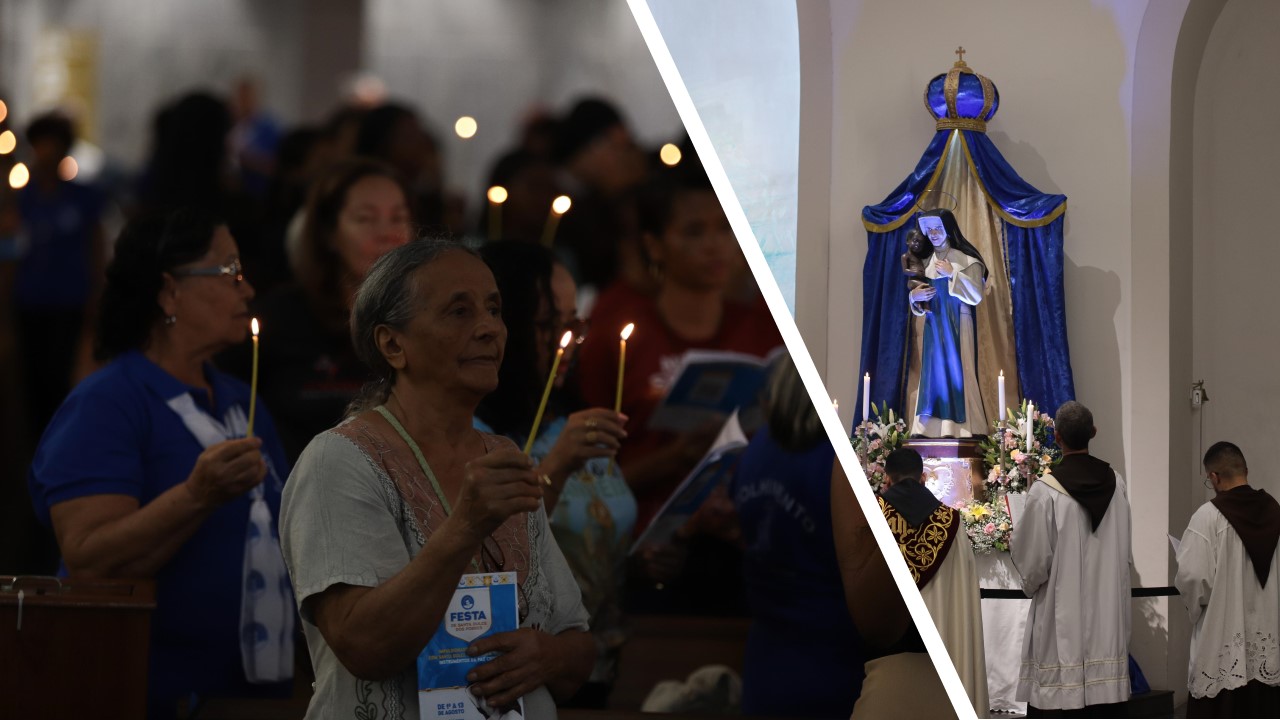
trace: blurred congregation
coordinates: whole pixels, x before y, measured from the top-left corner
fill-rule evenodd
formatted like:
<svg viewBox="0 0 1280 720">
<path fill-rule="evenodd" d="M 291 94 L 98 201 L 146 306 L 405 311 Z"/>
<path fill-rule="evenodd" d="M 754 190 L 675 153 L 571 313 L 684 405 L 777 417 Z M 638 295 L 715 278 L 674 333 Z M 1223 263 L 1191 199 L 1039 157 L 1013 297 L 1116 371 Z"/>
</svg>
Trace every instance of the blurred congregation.
<svg viewBox="0 0 1280 720">
<path fill-rule="evenodd" d="M 9 96 L 0 119 L 0 286 L 6 305 L 0 336 L 4 388 L 1 574 L 154 580 L 145 698 L 148 718 L 213 716 L 216 700 L 294 698 L 310 717 L 408 717 L 417 703 L 415 660 L 434 631 L 462 572 L 517 572 L 521 628 L 476 651 L 500 654 L 469 677 L 476 694 L 501 711 L 520 698 L 529 717 L 555 717 L 555 707 L 847 718 L 859 693 L 865 653 L 847 605 L 833 540 L 831 496 L 834 453 L 786 354 L 770 372 L 761 423 L 735 471 L 670 538 L 631 547 L 722 429 L 719 422 L 681 432 L 653 429 L 649 422 L 689 350 L 726 350 L 763 358 L 783 344 L 696 152 L 676 127 L 667 138 L 639 139 L 625 87 L 582 88 L 559 102 L 538 102 L 509 128 L 479 127 L 505 136 L 501 150 L 483 159 L 465 148 L 478 119 L 395 91 L 367 72 L 339 88 L 312 121 L 285 123 L 271 113 L 271 89 L 249 72 L 214 83 L 195 82 L 134 116 L 148 136 L 146 160 L 130 168 L 84 143 L 91 114 L 71 102 L 26 108 Z M 622 372 L 619 332 L 634 324 Z M 872 542 L 864 562 L 884 566 Z"/>
</svg>

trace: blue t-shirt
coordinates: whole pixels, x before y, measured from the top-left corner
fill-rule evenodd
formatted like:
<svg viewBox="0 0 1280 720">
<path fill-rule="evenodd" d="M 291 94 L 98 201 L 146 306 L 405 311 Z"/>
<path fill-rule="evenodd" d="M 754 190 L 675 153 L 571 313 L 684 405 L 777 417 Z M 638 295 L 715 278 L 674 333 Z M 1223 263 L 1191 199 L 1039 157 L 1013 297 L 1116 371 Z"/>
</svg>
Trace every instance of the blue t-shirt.
<svg viewBox="0 0 1280 720">
<path fill-rule="evenodd" d="M 206 364 L 204 373 L 214 392 L 212 407 L 207 391 L 184 384 L 136 351 L 122 355 L 78 385 L 55 414 L 41 440 L 28 479 L 36 514 L 49 525 L 49 508 L 57 503 L 91 495 L 118 494 L 136 497 L 141 507 L 187 479 L 204 449 L 166 400 L 190 392 L 199 408 L 222 420 L 233 406 L 248 413 L 249 387 Z M 245 681 L 239 639 L 243 555 L 251 501 L 247 493 L 212 512 L 156 576 L 156 606 L 151 623 L 148 690 L 150 707 L 173 709 L 180 698 L 193 694 L 213 696 L 256 696 L 288 693 L 291 682 L 257 687 Z M 254 434 L 262 439 L 269 470 L 262 486 L 274 519 L 279 517 L 280 494 L 289 469 L 271 417 L 259 400 Z"/>
<path fill-rule="evenodd" d="M 795 454 L 778 447 L 764 427 L 752 439 L 731 482 L 730 492 L 739 517 L 744 544 L 744 577 L 753 619 L 744 662 L 743 709 L 746 714 L 847 719 L 859 694 L 864 675 L 861 642 L 849 616 L 835 551 L 831 518 L 830 485 L 835 452 L 825 438 L 810 450 Z"/>
<path fill-rule="evenodd" d="M 29 309 L 76 309 L 84 306 L 88 300 L 93 280 L 91 262 L 92 243 L 97 241 L 95 234 L 103 209 L 102 196 L 92 187 L 72 182 L 59 182 L 53 195 L 47 195 L 33 183 L 18 193 L 18 202 L 27 243 L 15 277 L 15 302 L 19 307 Z"/>
</svg>

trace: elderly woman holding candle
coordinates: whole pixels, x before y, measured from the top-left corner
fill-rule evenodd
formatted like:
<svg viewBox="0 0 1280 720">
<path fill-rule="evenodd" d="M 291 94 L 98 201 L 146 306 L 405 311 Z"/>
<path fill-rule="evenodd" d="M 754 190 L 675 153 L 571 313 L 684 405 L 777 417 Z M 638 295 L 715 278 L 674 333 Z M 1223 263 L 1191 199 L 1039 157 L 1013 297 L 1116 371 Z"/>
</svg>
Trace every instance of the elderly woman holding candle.
<svg viewBox="0 0 1280 720">
<path fill-rule="evenodd" d="M 303 453 L 286 489 L 281 534 L 317 679 L 308 717 L 418 717 L 417 659 L 439 626 L 461 576 L 466 572 L 517 572 L 520 629 L 475 640 L 468 650 L 474 654 L 502 653 L 469 673 L 472 692 L 503 709 L 522 697 L 527 718 L 555 718 L 555 702 L 572 696 L 590 673 L 595 653 L 580 592 L 548 526 L 541 480 L 532 460 L 507 439 L 476 430 L 471 423 L 481 400 L 497 387 L 507 339 L 500 294 L 492 272 L 476 254 L 453 242 L 423 240 L 395 249 L 375 263 L 355 299 L 351 320 L 354 348 L 377 378 L 355 402 L 348 421 L 316 437 Z"/>
<path fill-rule="evenodd" d="M 246 438 L 250 388 L 215 369 L 209 360 L 217 351 L 248 340 L 252 288 L 241 274 L 236 241 L 217 218 L 190 210 L 130 225 L 119 239 L 106 279 L 98 323 L 98 355 L 110 362 L 73 389 L 45 432 L 31 467 L 30 485 L 36 511 L 56 532 L 65 570 L 73 577 L 154 578 L 157 604 L 150 627 L 149 718 L 175 717 L 179 702 L 207 697 L 288 695 L 293 668 L 292 633 L 294 615 L 273 521 L 288 468 L 269 412 L 258 406 L 254 438 Z"/>
<path fill-rule="evenodd" d="M 529 453 L 538 463 L 536 472 L 551 481 L 544 489 L 544 503 L 554 535 L 581 589 L 599 655 L 590 679 L 571 703 L 576 706 L 604 707 L 611 687 L 624 634 L 621 601 L 626 562 L 637 512 L 635 500 L 613 458 L 626 436 L 625 417 L 608 407 L 585 407 L 562 388 L 567 374 L 573 372 L 572 354 L 566 354 L 552 383 L 555 389 Z M 508 240 L 483 246 L 481 254 L 493 272 L 503 298 L 503 319 L 509 333 L 498 389 L 483 400 L 477 412 L 477 426 L 525 443 L 562 333 L 580 337 L 584 328 L 577 317 L 576 287 L 571 276 L 548 249 L 534 244 Z"/>
</svg>

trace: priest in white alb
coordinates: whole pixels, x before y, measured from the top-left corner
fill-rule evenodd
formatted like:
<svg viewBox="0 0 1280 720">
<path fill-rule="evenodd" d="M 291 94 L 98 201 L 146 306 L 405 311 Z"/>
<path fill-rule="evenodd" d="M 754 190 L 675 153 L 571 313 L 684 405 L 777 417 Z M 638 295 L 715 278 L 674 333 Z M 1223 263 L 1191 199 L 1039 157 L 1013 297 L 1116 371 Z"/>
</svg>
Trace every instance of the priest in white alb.
<svg viewBox="0 0 1280 720">
<path fill-rule="evenodd" d="M 1176 585 L 1187 609 L 1193 627 L 1188 677 L 1189 697 L 1187 717 L 1221 717 L 1244 718 L 1280 716 L 1280 577 L 1278 542 L 1280 538 L 1280 505 L 1271 495 L 1248 485 L 1248 469 L 1242 451 L 1232 443 L 1220 442 L 1211 446 L 1202 459 L 1207 480 L 1217 496 L 1194 513 L 1178 547 Z"/>
<path fill-rule="evenodd" d="M 1124 480 L 1105 462 L 1088 454 L 1088 444 L 1096 433 L 1091 412 L 1079 402 L 1068 401 L 1055 413 L 1055 438 L 1064 455 L 1052 472 L 1031 485 L 1023 513 L 1015 519 L 1011 544 L 1012 559 L 1022 578 L 1024 594 L 1032 598 L 1024 640 L 1017 700 L 1029 702 L 1028 717 L 1059 716 L 1119 717 L 1103 706 L 1129 700 L 1128 646 L 1130 635 L 1130 512 Z"/>
</svg>

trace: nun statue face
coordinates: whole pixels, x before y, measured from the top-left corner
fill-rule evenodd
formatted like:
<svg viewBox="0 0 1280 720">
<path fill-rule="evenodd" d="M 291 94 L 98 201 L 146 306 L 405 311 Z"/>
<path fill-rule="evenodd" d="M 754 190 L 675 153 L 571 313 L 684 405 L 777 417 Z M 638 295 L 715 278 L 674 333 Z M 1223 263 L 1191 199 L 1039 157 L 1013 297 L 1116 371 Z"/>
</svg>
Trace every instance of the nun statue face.
<svg viewBox="0 0 1280 720">
<path fill-rule="evenodd" d="M 944 223 L 942 218 L 937 216 L 922 216 L 918 218 L 918 224 L 921 231 L 927 236 L 934 247 L 941 247 L 946 244 L 947 234 Z"/>
</svg>

